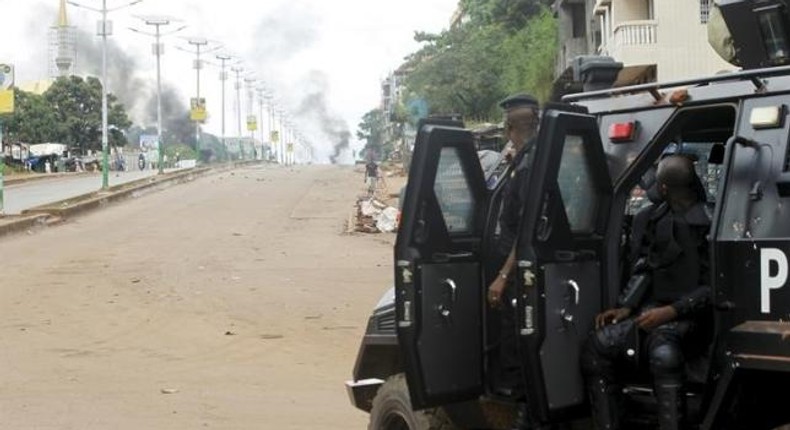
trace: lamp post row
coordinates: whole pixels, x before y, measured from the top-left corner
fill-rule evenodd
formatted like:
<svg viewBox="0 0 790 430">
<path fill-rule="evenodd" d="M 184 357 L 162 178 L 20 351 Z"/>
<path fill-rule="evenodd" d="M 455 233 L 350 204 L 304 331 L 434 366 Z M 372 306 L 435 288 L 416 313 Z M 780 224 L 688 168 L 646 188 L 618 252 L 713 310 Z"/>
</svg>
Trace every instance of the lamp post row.
<svg viewBox="0 0 790 430">
<path fill-rule="evenodd" d="M 102 39 L 102 183 L 102 189 L 109 189 L 109 154 L 108 109 L 107 39 L 112 33 L 112 22 L 107 19 L 109 13 L 137 4 L 144 0 L 133 0 L 113 8 L 107 8 L 107 0 L 101 0 L 101 8 L 96 8 L 71 0 L 67 0 L 71 5 L 98 13 L 102 16 L 97 26 L 97 33 Z M 157 137 L 159 174 L 163 173 L 163 134 L 161 92 L 161 56 L 165 53 L 160 38 L 182 31 L 186 26 L 181 27 L 171 32 L 163 33 L 162 28 L 177 21 L 171 17 L 139 17 L 146 25 L 154 27 L 153 34 L 132 27 L 131 30 L 154 38 L 153 53 L 156 57 L 157 81 Z M 284 165 L 288 160 L 286 146 L 289 134 L 285 128 L 285 111 L 274 103 L 272 95 L 259 88 L 258 92 L 261 123 L 262 143 L 266 140 L 263 131 L 263 113 L 264 99 L 266 99 L 269 111 L 269 131 L 272 136 L 277 123 L 275 115 L 279 116 L 279 142 L 272 142 L 279 162 Z M 196 55 L 194 66 L 196 70 L 196 103 L 202 108 L 200 94 L 200 72 L 202 68 L 201 54 L 207 54 L 222 48 L 218 45 L 209 49 L 209 41 L 204 38 L 187 38 L 187 43 L 195 47 L 193 51 L 181 49 Z M 226 142 L 225 92 L 227 76 L 226 67 L 232 56 L 219 54 L 215 57 L 221 62 L 222 100 L 222 136 L 223 146 Z M 240 95 L 242 66 L 236 65 L 230 69 L 236 73 L 238 136 L 242 137 L 241 116 L 241 104 Z M 196 118 L 195 147 L 198 159 L 200 155 L 200 118 Z M 255 82 L 250 78 L 250 87 Z M 250 110 L 254 110 L 251 104 Z"/>
</svg>

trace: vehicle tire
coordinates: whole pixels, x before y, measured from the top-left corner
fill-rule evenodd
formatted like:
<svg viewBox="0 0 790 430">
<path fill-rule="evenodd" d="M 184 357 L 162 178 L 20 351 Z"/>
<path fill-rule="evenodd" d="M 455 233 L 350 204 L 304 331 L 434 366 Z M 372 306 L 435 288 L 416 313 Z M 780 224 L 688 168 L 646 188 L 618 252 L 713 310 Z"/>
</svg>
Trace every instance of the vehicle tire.
<svg viewBox="0 0 790 430">
<path fill-rule="evenodd" d="M 413 412 L 405 376 L 402 373 L 389 377 L 379 389 L 372 403 L 368 430 L 456 430 L 457 428 L 450 420 L 442 408 L 436 408 Z"/>
</svg>

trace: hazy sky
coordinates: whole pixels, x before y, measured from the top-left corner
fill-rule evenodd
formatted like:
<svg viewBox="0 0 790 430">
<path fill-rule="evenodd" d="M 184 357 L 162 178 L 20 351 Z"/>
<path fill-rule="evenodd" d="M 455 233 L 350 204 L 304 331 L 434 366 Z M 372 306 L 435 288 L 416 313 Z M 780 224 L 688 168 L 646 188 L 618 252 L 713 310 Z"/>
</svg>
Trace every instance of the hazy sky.
<svg viewBox="0 0 790 430">
<path fill-rule="evenodd" d="M 354 136 L 361 116 L 380 102 L 380 80 L 400 64 L 404 56 L 419 47 L 413 40 L 414 30 L 439 32 L 447 27 L 458 0 L 275 0 L 261 1 L 239 0 L 146 0 L 140 4 L 110 14 L 115 30 L 113 38 L 135 71 L 109 82 L 110 91 L 121 92 L 124 86 L 131 90 L 140 87 L 139 94 L 149 94 L 154 84 L 154 63 L 149 40 L 128 30 L 129 25 L 139 26 L 133 15 L 166 14 L 182 19 L 190 27 L 166 40 L 166 54 L 163 60 L 163 80 L 176 88 L 185 105 L 195 92 L 196 80 L 189 55 L 173 48 L 186 43 L 178 36 L 200 35 L 224 44 L 230 51 L 243 59 L 245 68 L 269 84 L 286 107 L 295 113 L 316 100 L 315 93 L 323 94 L 326 114 L 338 123 L 344 121 Z M 47 30 L 54 23 L 58 0 L 0 0 L 0 26 L 3 36 L 0 43 L 0 62 L 15 63 L 17 82 L 46 78 L 47 73 Z M 221 131 L 220 84 L 217 69 L 207 65 L 201 76 L 202 95 L 206 97 L 211 118 L 204 129 L 217 134 Z M 324 160 L 334 144 L 321 131 L 322 127 L 312 119 L 300 125 L 316 145 L 316 153 Z M 69 14 L 72 24 L 92 35 L 95 31 L 97 15 L 71 6 Z M 235 92 L 230 81 L 227 87 L 227 135 L 236 135 Z M 150 116 L 142 106 L 132 113 L 137 117 Z M 85 4 L 99 6 L 101 0 L 78 0 Z M 110 7 L 127 3 L 119 0 L 107 0 Z M 242 93 L 242 112 L 246 114 L 246 101 Z M 302 118 L 316 118 L 315 112 Z"/>
</svg>

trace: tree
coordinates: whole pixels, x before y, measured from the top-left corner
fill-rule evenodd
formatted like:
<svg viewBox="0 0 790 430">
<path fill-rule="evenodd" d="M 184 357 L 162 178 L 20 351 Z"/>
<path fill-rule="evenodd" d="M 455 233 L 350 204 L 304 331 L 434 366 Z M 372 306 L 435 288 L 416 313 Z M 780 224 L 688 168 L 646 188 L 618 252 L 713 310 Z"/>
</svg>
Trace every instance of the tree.
<svg viewBox="0 0 790 430">
<path fill-rule="evenodd" d="M 406 84 L 413 92 L 426 99 L 433 113 L 458 113 L 468 117 L 487 117 L 493 114 L 496 107 L 496 102 L 505 95 L 500 77 L 502 73 L 502 47 L 506 34 L 500 26 L 490 26 L 478 27 L 469 26 L 448 31 L 428 49 L 435 53 L 423 59 L 406 79 Z"/>
<path fill-rule="evenodd" d="M 364 115 L 358 127 L 357 139 L 367 141 L 361 155 L 365 158 L 371 157 L 375 159 L 385 159 L 393 149 L 391 142 L 386 142 L 386 123 L 384 113 L 382 109 L 373 109 Z"/>
<path fill-rule="evenodd" d="M 5 140 L 12 142 L 20 142 L 32 144 L 52 142 L 56 140 L 57 119 L 54 111 L 43 96 L 19 90 L 15 91 L 15 110 L 13 114 L 4 115 L 2 119 L 4 124 Z"/>
<path fill-rule="evenodd" d="M 554 79 L 554 61 L 558 46 L 556 22 L 551 12 L 547 9 L 543 9 L 540 13 L 533 17 L 524 28 L 515 33 L 504 42 L 504 50 L 509 53 L 509 60 L 505 63 L 503 76 L 505 89 L 510 93 L 525 91 L 544 101 L 550 97 Z"/>
<path fill-rule="evenodd" d="M 482 26 L 494 24 L 502 25 L 509 31 L 517 31 L 525 27 L 530 19 L 534 16 L 539 14 L 543 10 L 551 6 L 554 0 L 461 0 L 460 5 L 470 19 L 473 25 L 482 25 Z"/>
<path fill-rule="evenodd" d="M 89 77 L 85 80 L 76 76 L 65 78 L 59 78 L 44 94 L 44 98 L 50 105 L 55 113 L 57 124 L 55 135 L 58 142 L 66 144 L 83 152 L 87 150 L 101 150 L 102 118 L 101 82 L 93 77 Z M 108 94 L 108 127 L 110 144 L 121 147 L 127 143 L 125 132 L 131 125 L 123 105 L 119 103 L 113 94 Z"/>
<path fill-rule="evenodd" d="M 485 121 L 502 117 L 497 104 L 508 94 L 527 91 L 546 101 L 552 88 L 554 60 L 557 44 L 555 18 L 546 6 L 547 0 L 462 0 L 462 6 L 472 19 L 437 35 L 416 32 L 415 39 L 424 43 L 422 48 L 408 57 L 401 69 L 409 71 L 405 80 L 407 96 L 406 105 L 415 100 L 424 101 L 429 106 L 431 114 L 458 113 L 469 119 Z"/>
</svg>

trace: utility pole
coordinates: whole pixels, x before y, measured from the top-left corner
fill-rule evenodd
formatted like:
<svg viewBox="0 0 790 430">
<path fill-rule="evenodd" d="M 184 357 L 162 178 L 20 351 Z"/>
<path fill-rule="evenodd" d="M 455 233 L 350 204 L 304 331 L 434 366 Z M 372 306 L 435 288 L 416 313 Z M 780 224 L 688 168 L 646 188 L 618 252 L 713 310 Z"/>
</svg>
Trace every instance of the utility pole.
<svg viewBox="0 0 790 430">
<path fill-rule="evenodd" d="M 210 43 L 206 38 L 200 37 L 188 37 L 186 40 L 188 44 L 194 46 L 193 50 L 178 48 L 184 51 L 195 55 L 196 59 L 194 60 L 193 67 L 196 71 L 196 96 L 193 108 L 203 109 L 206 106 L 201 103 L 201 96 L 200 92 L 201 88 L 200 74 L 202 66 L 201 54 L 207 54 L 217 50 L 222 46 L 216 46 L 212 48 L 208 48 Z M 195 121 L 195 135 L 196 139 L 195 143 L 196 159 L 196 164 L 200 157 L 201 122 L 205 119 L 194 115 L 192 119 Z M 201 114 L 205 114 L 204 110 Z"/>
<path fill-rule="evenodd" d="M 226 54 L 219 54 L 215 57 L 220 61 L 221 73 L 220 71 L 221 91 L 221 122 L 222 120 L 221 128 L 222 134 L 221 138 L 224 151 L 227 149 L 226 138 L 226 83 L 228 76 L 226 69 L 227 62 L 234 58 Z"/>
<path fill-rule="evenodd" d="M 246 85 L 247 97 L 247 120 L 248 130 L 250 133 L 251 142 L 253 149 L 253 158 L 255 158 L 256 151 L 255 147 L 254 136 L 254 131 L 251 126 L 251 120 L 255 120 L 254 111 L 254 85 L 256 81 L 253 77 L 248 77 L 244 79 Z"/>
<path fill-rule="evenodd" d="M 107 73 L 107 37 L 112 35 L 112 22 L 107 20 L 108 13 L 142 2 L 144 0 L 134 0 L 123 5 L 110 9 L 107 8 L 107 0 L 102 0 L 102 8 L 98 9 L 91 7 L 72 1 L 67 1 L 71 5 L 100 13 L 102 18 L 97 27 L 98 31 L 98 35 L 102 37 L 102 136 L 101 140 L 102 148 L 102 189 L 106 191 L 109 187 L 109 157 L 108 148 L 109 144 L 108 140 L 108 95 L 107 88 L 108 84 Z"/>
<path fill-rule="evenodd" d="M 244 68 L 240 66 L 236 66 L 231 69 L 235 74 L 236 76 L 235 88 L 236 92 L 236 102 L 237 124 L 238 126 L 237 131 L 237 135 L 239 139 L 240 154 L 243 159 L 243 146 L 241 142 L 242 132 L 241 107 L 241 100 L 240 96 L 241 84 L 241 74 L 244 70 Z"/>
<path fill-rule="evenodd" d="M 145 32 L 134 28 L 129 29 L 135 32 L 155 38 L 155 42 L 152 46 L 153 53 L 156 57 L 157 91 L 157 128 L 158 174 L 164 174 L 164 155 L 163 132 L 162 120 L 161 83 L 161 57 L 164 53 L 164 46 L 161 42 L 161 37 L 174 34 L 186 28 L 185 25 L 173 31 L 163 34 L 161 32 L 161 27 L 169 25 L 176 20 L 168 17 L 155 17 L 151 16 L 145 17 L 141 16 L 140 19 L 147 25 L 156 27 L 154 33 Z"/>
<path fill-rule="evenodd" d="M 260 124 L 259 125 L 260 129 L 261 141 L 261 157 L 264 161 L 267 157 L 266 158 L 265 142 L 266 142 L 264 125 L 265 121 L 264 114 L 264 90 L 262 87 L 258 87 L 256 90 L 258 97 L 259 116 L 258 114 Z"/>
</svg>

